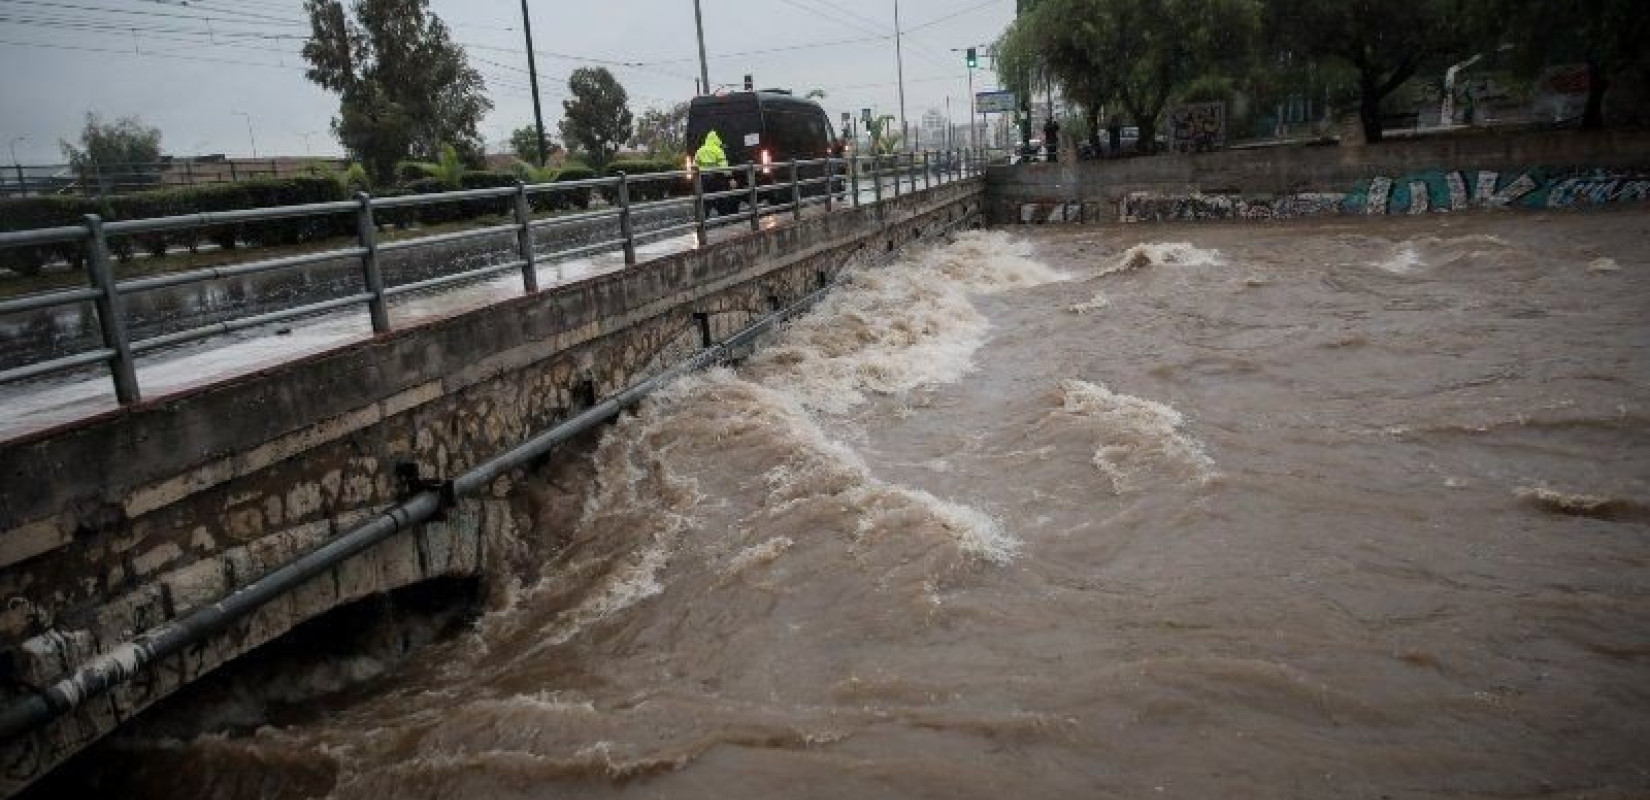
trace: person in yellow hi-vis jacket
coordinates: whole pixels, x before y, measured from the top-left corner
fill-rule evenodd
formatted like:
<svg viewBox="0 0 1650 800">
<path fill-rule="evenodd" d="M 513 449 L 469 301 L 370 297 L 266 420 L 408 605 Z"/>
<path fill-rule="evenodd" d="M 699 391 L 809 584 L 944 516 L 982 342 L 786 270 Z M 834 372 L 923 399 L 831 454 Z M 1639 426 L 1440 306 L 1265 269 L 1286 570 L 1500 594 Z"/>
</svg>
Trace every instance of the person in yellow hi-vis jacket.
<svg viewBox="0 0 1650 800">
<path fill-rule="evenodd" d="M 711 194 L 727 190 L 734 183 L 727 174 L 703 174 L 704 170 L 728 167 L 729 163 L 719 135 L 713 130 L 708 132 L 703 143 L 695 153 L 694 160 L 697 167 L 701 172 L 698 177 L 704 193 Z M 734 213 L 739 208 L 739 200 L 735 198 L 721 198 L 712 201 L 707 205 L 723 215 Z"/>
<path fill-rule="evenodd" d="M 695 155 L 695 162 L 700 169 L 727 167 L 728 163 L 721 139 L 716 132 L 713 130 L 707 133 L 704 143 L 699 147 Z"/>
</svg>

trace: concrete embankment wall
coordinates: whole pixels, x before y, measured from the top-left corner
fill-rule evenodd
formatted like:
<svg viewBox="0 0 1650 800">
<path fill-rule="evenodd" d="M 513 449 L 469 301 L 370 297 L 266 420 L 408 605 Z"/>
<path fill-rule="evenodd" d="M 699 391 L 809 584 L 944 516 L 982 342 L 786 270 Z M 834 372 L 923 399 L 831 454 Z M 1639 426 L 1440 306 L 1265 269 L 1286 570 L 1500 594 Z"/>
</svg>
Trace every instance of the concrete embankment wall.
<svg viewBox="0 0 1650 800">
<path fill-rule="evenodd" d="M 396 469 L 410 463 L 426 478 L 450 478 L 700 348 L 697 314 L 707 315 L 713 338 L 722 338 L 850 267 L 942 230 L 975 223 L 980 217 L 981 181 L 968 180 L 867 207 L 806 218 L 589 280 L 383 335 L 256 374 L 145 402 L 95 419 L 0 444 L 0 596 L 0 648 L 7 680 L 0 702 L 63 677 L 91 657 L 225 595 L 407 496 Z M 510 488 L 522 476 L 505 475 L 482 497 L 461 500 L 442 520 L 393 537 L 208 641 L 158 665 L 28 737 L 0 744 L 0 796 L 6 796 L 145 707 L 228 660 L 330 609 L 366 595 L 438 577 L 486 574 L 531 512 Z"/>
<path fill-rule="evenodd" d="M 1167 155 L 1111 161 L 1000 166 L 987 171 L 987 219 L 993 224 L 1294 218 L 1313 215 L 1421 213 L 1485 207 L 1560 208 L 1591 204 L 1641 201 L 1650 197 L 1650 133 L 1556 131 L 1387 141 L 1373 146 L 1295 146 Z"/>
</svg>

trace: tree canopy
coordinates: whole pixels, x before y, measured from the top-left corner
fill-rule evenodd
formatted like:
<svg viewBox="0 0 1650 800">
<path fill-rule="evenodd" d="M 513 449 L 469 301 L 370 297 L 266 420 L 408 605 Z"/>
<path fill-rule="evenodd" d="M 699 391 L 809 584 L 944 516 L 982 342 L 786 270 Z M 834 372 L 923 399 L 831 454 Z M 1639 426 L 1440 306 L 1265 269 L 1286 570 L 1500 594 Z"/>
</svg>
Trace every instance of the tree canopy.
<svg viewBox="0 0 1650 800">
<path fill-rule="evenodd" d="M 1097 130 L 1101 105 L 1114 100 L 1125 109 L 1140 131 L 1138 146 L 1149 151 L 1154 145 L 1156 126 L 1166 105 L 1197 79 L 1215 70 L 1240 71 L 1252 52 L 1260 17 L 1259 0 L 1041 0 L 1025 8 L 997 45 L 1000 79 L 1025 99 L 1037 88 L 1052 82 L 1061 86 L 1065 95 L 1084 109 L 1091 130 Z"/>
<path fill-rule="evenodd" d="M 1644 45 L 1650 38 L 1650 12 L 1644 0 L 1479 0 L 1474 9 L 1481 30 L 1509 46 L 1510 60 L 1524 75 L 1534 77 L 1544 66 L 1571 63 L 1585 64 L 1588 75 L 1588 94 L 1581 127 L 1590 130 L 1604 127 L 1604 101 L 1612 85 L 1622 77 L 1650 77 L 1650 49 Z"/>
<path fill-rule="evenodd" d="M 67 141 L 60 141 L 60 147 L 71 165 L 82 174 L 96 173 L 106 185 L 115 180 L 115 175 L 126 181 L 149 181 L 159 175 L 162 133 L 158 128 L 148 126 L 135 116 L 122 117 L 113 122 L 104 122 L 95 112 L 87 112 L 79 146 Z"/>
<path fill-rule="evenodd" d="M 635 124 L 634 143 L 652 155 L 665 155 L 675 158 L 687 152 L 685 137 L 689 104 L 681 101 L 667 109 L 651 108 L 643 112 Z"/>
<path fill-rule="evenodd" d="M 1366 142 L 1379 142 L 1382 136 L 1381 101 L 1426 67 L 1441 70 L 1463 53 L 1470 41 L 1470 26 L 1461 0 L 1267 0 L 1267 28 L 1272 31 L 1274 47 L 1297 50 L 1307 55 L 1337 59 L 1351 66 L 1356 73 L 1360 118 Z"/>
<path fill-rule="evenodd" d="M 349 15 L 340 0 L 305 0 L 312 34 L 301 52 L 310 66 L 305 75 L 313 82 L 340 95 L 340 112 L 331 126 L 346 151 L 365 164 L 376 180 L 391 179 L 397 162 L 410 157 L 425 160 L 438 158 L 443 144 L 450 144 L 467 160 L 479 159 L 483 147 L 477 126 L 491 106 L 480 74 L 470 66 L 463 50 L 453 42 L 445 24 L 428 9 L 428 0 L 354 0 Z"/>
<path fill-rule="evenodd" d="M 510 135 L 509 142 L 512 154 L 524 162 L 537 165 L 539 161 L 538 139 L 537 126 L 533 123 L 513 129 Z M 554 143 L 547 134 L 546 139 L 546 155 L 553 155 L 561 150 L 560 144 Z"/>
<path fill-rule="evenodd" d="M 60 141 L 60 146 L 65 156 L 75 168 L 108 167 L 135 165 L 152 165 L 160 159 L 162 134 L 158 128 L 148 126 L 135 116 L 122 117 L 113 122 L 105 122 L 94 112 L 87 112 L 79 146 L 67 141 Z"/>
<path fill-rule="evenodd" d="M 564 116 L 560 123 L 561 136 L 570 148 L 576 148 L 585 155 L 592 167 L 600 169 L 610 162 L 620 145 L 630 139 L 633 133 L 633 117 L 627 105 L 627 92 L 605 67 L 575 69 L 569 79 L 570 98 L 563 101 Z"/>
</svg>

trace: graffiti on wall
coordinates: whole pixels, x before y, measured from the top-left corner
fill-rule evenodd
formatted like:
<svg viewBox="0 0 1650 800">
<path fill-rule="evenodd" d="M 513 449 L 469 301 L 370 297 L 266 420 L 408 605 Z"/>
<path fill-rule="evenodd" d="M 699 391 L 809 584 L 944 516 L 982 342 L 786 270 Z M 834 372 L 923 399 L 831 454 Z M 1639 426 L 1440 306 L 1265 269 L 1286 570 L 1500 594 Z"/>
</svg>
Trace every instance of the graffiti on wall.
<svg viewBox="0 0 1650 800">
<path fill-rule="evenodd" d="M 1513 174 L 1487 170 L 1463 171 L 1426 171 L 1394 177 L 1380 176 L 1359 182 L 1347 192 L 1303 193 L 1270 198 L 1246 197 L 1238 195 L 1170 195 L 1141 192 L 1124 196 L 1118 217 L 1125 222 L 1178 220 L 1277 219 L 1334 214 L 1416 214 L 1484 208 L 1565 208 L 1574 206 L 1650 200 L 1650 173 L 1595 170 L 1536 168 Z"/>
<path fill-rule="evenodd" d="M 1204 152 L 1218 149 L 1224 145 L 1225 122 L 1224 102 L 1208 102 L 1181 105 L 1171 109 L 1169 116 L 1169 142 L 1171 149 L 1177 152 Z"/>
</svg>

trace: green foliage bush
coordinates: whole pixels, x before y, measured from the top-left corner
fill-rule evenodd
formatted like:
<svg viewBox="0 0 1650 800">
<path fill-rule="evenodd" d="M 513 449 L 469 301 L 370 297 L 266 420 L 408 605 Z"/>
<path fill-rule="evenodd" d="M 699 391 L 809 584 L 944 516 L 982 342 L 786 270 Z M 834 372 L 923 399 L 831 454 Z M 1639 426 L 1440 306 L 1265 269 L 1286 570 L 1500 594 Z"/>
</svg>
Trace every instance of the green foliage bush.
<svg viewBox="0 0 1650 800">
<path fill-rule="evenodd" d="M 440 167 L 436 163 L 413 161 L 401 161 L 396 166 L 396 179 L 403 185 L 427 178 L 435 178 L 440 176 Z"/>
<path fill-rule="evenodd" d="M 553 192 L 548 195 L 550 207 L 556 210 L 564 210 L 569 208 L 588 209 L 592 194 L 591 189 L 587 187 Z M 591 179 L 597 177 L 595 171 L 581 165 L 569 165 L 560 170 L 553 178 L 552 182 L 567 182 Z"/>
<path fill-rule="evenodd" d="M 305 176 L 203 185 L 109 196 L 103 200 L 48 196 L 0 200 L 0 231 L 82 224 L 85 214 L 97 213 L 107 221 L 142 219 L 254 208 L 339 201 L 349 198 L 349 189 L 333 176 Z M 349 214 L 336 214 L 188 228 L 129 236 L 110 236 L 107 243 L 112 256 L 125 262 L 139 249 L 159 258 L 174 246 L 195 250 L 204 238 L 227 250 L 243 243 L 254 246 L 304 243 L 352 233 L 355 225 Z M 60 259 L 79 266 L 83 258 L 79 244 L 0 250 L 0 266 L 21 274 L 35 274 L 46 264 Z"/>
<path fill-rule="evenodd" d="M 82 224 L 84 215 L 100 212 L 96 201 L 77 197 L 42 196 L 38 197 L 0 199 L 0 231 L 14 231 Z M 47 263 L 63 260 L 78 268 L 83 264 L 84 253 L 77 241 L 58 244 L 0 249 L 0 267 L 21 275 L 35 275 Z"/>
<path fill-rule="evenodd" d="M 692 194 L 692 186 L 685 178 L 650 180 L 637 180 L 638 176 L 677 171 L 683 168 L 682 164 L 666 160 L 623 160 L 610 163 L 603 173 L 611 177 L 622 171 L 630 178 L 629 197 L 632 202 L 645 202 Z M 602 193 L 609 203 L 617 202 L 616 188 L 603 188 Z"/>
</svg>

